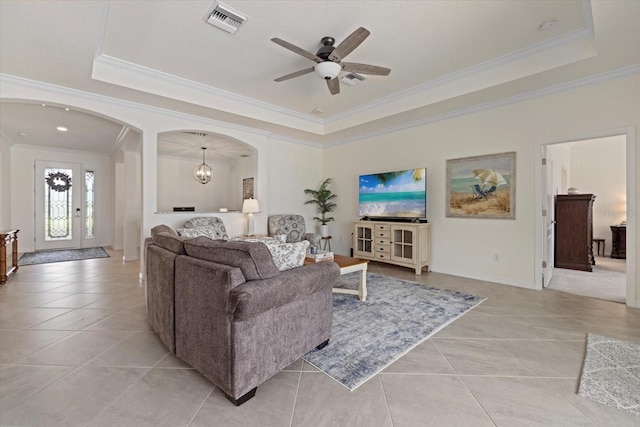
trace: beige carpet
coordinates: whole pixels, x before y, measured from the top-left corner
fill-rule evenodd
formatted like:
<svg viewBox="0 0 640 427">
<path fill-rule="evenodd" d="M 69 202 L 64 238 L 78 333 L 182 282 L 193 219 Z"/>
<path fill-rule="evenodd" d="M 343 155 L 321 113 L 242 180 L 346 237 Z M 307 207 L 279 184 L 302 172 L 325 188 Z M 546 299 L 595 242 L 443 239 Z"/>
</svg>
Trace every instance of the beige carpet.
<svg viewBox="0 0 640 427">
<path fill-rule="evenodd" d="M 614 259 L 607 257 L 596 257 L 596 264 L 593 268 L 593 272 L 588 272 L 566 269 L 554 268 L 551 282 L 548 288 L 574 294 L 596 298 L 611 301 L 625 303 L 626 299 L 626 260 L 622 259 Z"/>
</svg>

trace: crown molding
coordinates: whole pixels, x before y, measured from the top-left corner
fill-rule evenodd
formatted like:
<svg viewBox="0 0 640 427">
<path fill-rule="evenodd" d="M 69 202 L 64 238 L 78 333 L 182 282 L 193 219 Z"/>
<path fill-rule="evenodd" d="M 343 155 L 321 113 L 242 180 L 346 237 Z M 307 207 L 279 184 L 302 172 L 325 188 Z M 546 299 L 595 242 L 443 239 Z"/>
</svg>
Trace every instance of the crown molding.
<svg viewBox="0 0 640 427">
<path fill-rule="evenodd" d="M 145 111 L 154 114 L 160 114 L 200 123 L 267 137 L 269 139 L 311 147 L 320 149 L 349 143 L 432 123 L 520 102 L 548 95 L 640 73 L 640 63 L 592 76 L 583 78 L 549 87 L 470 107 L 464 108 L 385 128 L 342 139 L 328 139 L 322 143 L 308 141 L 254 128 L 229 123 L 136 103 L 45 83 L 4 74 L 0 74 L 0 90 L 4 82 L 38 89 L 47 92 L 73 96 L 88 100 L 101 102 Z M 24 146 L 14 142 L 3 133 L 0 133 L 11 146 L 18 147 Z M 94 113 L 95 111 L 85 110 Z"/>
<path fill-rule="evenodd" d="M 429 124 L 487 110 L 517 103 L 553 94 L 570 90 L 636 74 L 640 74 L 640 63 L 592 76 L 579 79 L 549 87 L 532 91 L 502 99 L 427 117 L 423 119 L 413 121 L 389 127 L 347 138 L 331 141 L 325 144 L 324 147 L 329 147 L 346 144 L 382 135 L 396 132 L 415 127 Z"/>
<path fill-rule="evenodd" d="M 28 100 L 33 101 L 47 101 L 51 102 L 51 99 L 19 98 L 7 98 L 3 97 L 2 85 L 6 83 L 26 88 L 34 89 L 58 95 L 75 97 L 82 100 L 101 103 L 136 110 L 140 110 L 152 114 L 157 114 L 219 127 L 251 134 L 268 137 L 272 132 L 251 127 L 222 121 L 162 108 L 120 99 L 52 84 L 28 79 L 16 76 L 0 73 L 0 100 L 14 99 L 18 101 Z M 103 114 L 96 111 L 82 108 L 79 110 L 94 114 L 101 115 Z M 103 117 L 118 122 L 122 121 L 109 116 L 103 115 Z"/>
<path fill-rule="evenodd" d="M 435 79 L 417 86 L 412 87 L 372 102 L 326 118 L 324 122 L 325 125 L 336 123 L 354 116 L 380 108 L 392 103 L 404 100 L 417 95 L 423 95 L 425 99 L 437 88 L 471 77 L 480 73 L 484 73 L 499 69 L 520 60 L 524 60 L 538 54 L 551 49 L 560 48 L 572 42 L 588 37 L 594 37 L 592 24 L 565 34 L 511 53 L 507 54 Z M 430 104 L 425 102 L 422 106 Z M 589 17 L 591 16 L 589 5 Z"/>
<path fill-rule="evenodd" d="M 102 54 L 94 58 L 92 73 L 93 79 L 145 92 L 207 107 L 214 105 L 225 105 L 225 111 L 258 120 L 264 120 L 284 126 L 292 127 L 314 133 L 322 133 L 323 120 L 312 116 L 220 89 L 109 56 Z"/>
<path fill-rule="evenodd" d="M 291 143 L 299 145 L 302 145 L 314 148 L 318 148 L 323 149 L 326 145 L 323 143 L 318 143 L 290 137 L 274 133 L 269 134 L 269 139 L 277 140 L 282 142 Z"/>
<path fill-rule="evenodd" d="M 12 148 L 14 148 L 32 151 L 37 151 L 42 152 L 43 150 L 62 153 L 76 154 L 80 154 L 97 157 L 104 158 L 111 158 L 112 154 L 108 153 L 104 153 L 95 151 L 81 150 L 64 148 L 44 146 L 38 145 L 28 144 L 24 144 L 20 143 L 13 146 Z"/>
</svg>

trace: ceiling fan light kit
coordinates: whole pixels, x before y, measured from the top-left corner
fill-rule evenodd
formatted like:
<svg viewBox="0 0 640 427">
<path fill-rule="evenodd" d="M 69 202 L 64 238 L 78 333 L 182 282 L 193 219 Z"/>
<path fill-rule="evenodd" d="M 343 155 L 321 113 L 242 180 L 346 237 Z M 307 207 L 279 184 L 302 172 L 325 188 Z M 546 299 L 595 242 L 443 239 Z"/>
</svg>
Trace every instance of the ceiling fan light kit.
<svg viewBox="0 0 640 427">
<path fill-rule="evenodd" d="M 326 81 L 328 89 L 332 95 L 340 93 L 339 75 L 342 70 L 353 73 L 367 74 L 374 75 L 385 76 L 389 75 L 391 70 L 387 68 L 373 65 L 356 63 L 342 63 L 341 61 L 364 41 L 371 34 L 367 29 L 360 27 L 352 33 L 336 47 L 334 47 L 335 41 L 333 37 L 326 36 L 321 39 L 322 47 L 314 54 L 281 39 L 277 38 L 271 38 L 273 42 L 281 46 L 317 63 L 315 66 L 288 74 L 275 79 L 276 82 L 280 82 L 304 75 L 314 71 Z M 352 78 L 349 85 L 354 85 L 356 82 Z"/>
<path fill-rule="evenodd" d="M 342 68 L 338 63 L 330 61 L 325 61 L 318 64 L 314 67 L 316 73 L 322 77 L 323 79 L 328 80 L 332 79 L 338 76 Z"/>
</svg>

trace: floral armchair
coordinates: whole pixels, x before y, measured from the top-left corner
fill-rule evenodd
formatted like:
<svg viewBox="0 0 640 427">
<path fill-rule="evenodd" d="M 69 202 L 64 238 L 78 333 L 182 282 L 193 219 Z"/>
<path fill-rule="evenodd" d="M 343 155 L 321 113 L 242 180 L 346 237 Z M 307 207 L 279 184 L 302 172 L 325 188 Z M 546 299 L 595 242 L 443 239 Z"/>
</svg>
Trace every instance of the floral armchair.
<svg viewBox="0 0 640 427">
<path fill-rule="evenodd" d="M 182 229 L 181 227 L 177 230 L 180 236 L 189 237 L 205 236 L 215 240 L 229 240 L 226 228 L 222 219 L 215 217 L 195 217 L 185 222 Z"/>
<path fill-rule="evenodd" d="M 281 234 L 286 235 L 286 243 L 308 240 L 311 246 L 320 247 L 321 236 L 317 233 L 307 233 L 304 218 L 300 215 L 273 215 L 268 217 L 268 232 L 270 236 Z"/>
</svg>

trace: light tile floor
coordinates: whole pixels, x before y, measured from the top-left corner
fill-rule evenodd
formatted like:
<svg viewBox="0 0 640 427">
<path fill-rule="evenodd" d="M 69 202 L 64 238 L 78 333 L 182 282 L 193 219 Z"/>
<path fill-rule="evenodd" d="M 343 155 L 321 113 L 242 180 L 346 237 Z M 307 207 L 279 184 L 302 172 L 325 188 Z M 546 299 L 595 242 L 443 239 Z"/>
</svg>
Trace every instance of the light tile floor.
<svg viewBox="0 0 640 427">
<path fill-rule="evenodd" d="M 0 424 L 4 426 L 337 426 L 513 426 L 536 425 L 561 426 L 639 426 L 640 419 L 575 395 L 588 332 L 640 343 L 640 310 L 615 303 L 548 290 L 534 291 L 436 273 L 415 276 L 410 269 L 372 263 L 368 270 L 438 287 L 459 290 L 488 297 L 484 303 L 439 332 L 352 393 L 300 359 L 259 387 L 255 398 L 238 408 L 229 403 L 216 387 L 167 351 L 145 321 L 144 291 L 138 281 L 139 263 L 122 263 L 122 252 L 110 251 L 112 258 L 20 267 L 18 273 L 0 288 Z"/>
</svg>

